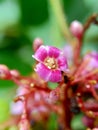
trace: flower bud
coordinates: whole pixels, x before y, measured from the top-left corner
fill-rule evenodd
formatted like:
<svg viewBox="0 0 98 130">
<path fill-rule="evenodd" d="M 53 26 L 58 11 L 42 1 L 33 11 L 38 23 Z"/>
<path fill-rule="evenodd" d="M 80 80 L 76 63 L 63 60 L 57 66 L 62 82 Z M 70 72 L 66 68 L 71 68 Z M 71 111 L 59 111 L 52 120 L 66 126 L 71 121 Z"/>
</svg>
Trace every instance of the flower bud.
<svg viewBox="0 0 98 130">
<path fill-rule="evenodd" d="M 95 69 L 98 69 L 98 52 L 94 51 L 93 51 L 89 53 L 84 56 L 83 61 L 84 62 L 86 62 L 88 60 L 89 61 L 87 65 L 85 67 L 82 72 L 85 74 L 86 73 L 91 71 Z"/>
<path fill-rule="evenodd" d="M 7 66 L 2 64 L 0 66 L 0 79 L 10 79 L 11 77 L 10 71 L 9 70 Z"/>
<path fill-rule="evenodd" d="M 38 38 L 36 38 L 33 43 L 33 50 L 36 51 L 43 43 L 42 39 Z"/>
<path fill-rule="evenodd" d="M 10 105 L 10 111 L 12 115 L 18 115 L 22 114 L 23 108 L 23 103 L 20 101 L 16 102 L 12 102 Z"/>
<path fill-rule="evenodd" d="M 82 119 L 83 124 L 88 127 L 92 128 L 94 123 L 94 119 L 86 116 L 85 115 Z"/>
<path fill-rule="evenodd" d="M 59 92 L 55 90 L 54 90 L 50 92 L 49 98 L 54 102 L 56 102 L 59 98 Z"/>
<path fill-rule="evenodd" d="M 21 75 L 20 74 L 17 70 L 11 70 L 10 72 L 12 76 L 13 76 L 17 78 Z"/>
<path fill-rule="evenodd" d="M 72 22 L 70 26 L 70 30 L 73 35 L 79 39 L 82 37 L 83 33 L 83 25 L 79 22 L 75 20 L 75 21 Z"/>
</svg>

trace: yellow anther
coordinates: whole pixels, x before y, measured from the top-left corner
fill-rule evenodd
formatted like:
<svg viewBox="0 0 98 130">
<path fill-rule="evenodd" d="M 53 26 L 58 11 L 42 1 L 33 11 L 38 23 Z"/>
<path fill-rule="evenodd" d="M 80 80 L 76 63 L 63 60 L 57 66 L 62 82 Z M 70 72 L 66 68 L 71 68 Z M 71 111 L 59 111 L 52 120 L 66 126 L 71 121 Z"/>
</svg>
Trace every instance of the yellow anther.
<svg viewBox="0 0 98 130">
<path fill-rule="evenodd" d="M 87 114 L 89 117 L 95 117 L 93 112 L 92 111 L 88 111 Z"/>
<path fill-rule="evenodd" d="M 95 80 L 91 80 L 90 83 L 94 85 L 98 82 Z"/>
<path fill-rule="evenodd" d="M 31 83 L 30 86 L 32 89 L 34 87 L 34 83 Z"/>
<path fill-rule="evenodd" d="M 44 62 L 46 66 L 50 69 L 56 69 L 57 67 L 57 63 L 55 59 L 53 58 L 48 57 L 47 60 L 46 58 Z"/>
</svg>

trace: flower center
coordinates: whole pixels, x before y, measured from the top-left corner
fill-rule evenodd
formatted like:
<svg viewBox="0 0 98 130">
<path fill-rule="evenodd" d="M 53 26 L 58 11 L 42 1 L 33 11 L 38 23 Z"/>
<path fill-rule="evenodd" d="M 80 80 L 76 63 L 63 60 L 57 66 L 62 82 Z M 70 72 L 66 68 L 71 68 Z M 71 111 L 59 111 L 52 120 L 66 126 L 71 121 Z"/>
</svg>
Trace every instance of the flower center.
<svg viewBox="0 0 98 130">
<path fill-rule="evenodd" d="M 45 59 L 45 62 L 44 62 L 46 66 L 50 69 L 56 69 L 57 67 L 57 63 L 55 59 L 53 58 L 47 57 L 49 58 Z"/>
</svg>

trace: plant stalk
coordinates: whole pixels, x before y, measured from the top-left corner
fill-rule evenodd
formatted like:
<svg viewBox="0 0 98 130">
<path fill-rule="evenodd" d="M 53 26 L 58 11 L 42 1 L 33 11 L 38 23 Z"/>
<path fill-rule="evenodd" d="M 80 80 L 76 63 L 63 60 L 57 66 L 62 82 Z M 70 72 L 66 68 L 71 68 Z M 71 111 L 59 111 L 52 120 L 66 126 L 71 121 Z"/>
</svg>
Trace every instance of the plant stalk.
<svg viewBox="0 0 98 130">
<path fill-rule="evenodd" d="M 61 0 L 49 0 L 51 5 L 56 18 L 59 26 L 61 30 L 61 31 L 66 39 L 69 43 L 72 43 L 72 37 L 69 30 L 66 18 L 66 14 L 65 16 L 62 6 L 62 4 Z"/>
</svg>

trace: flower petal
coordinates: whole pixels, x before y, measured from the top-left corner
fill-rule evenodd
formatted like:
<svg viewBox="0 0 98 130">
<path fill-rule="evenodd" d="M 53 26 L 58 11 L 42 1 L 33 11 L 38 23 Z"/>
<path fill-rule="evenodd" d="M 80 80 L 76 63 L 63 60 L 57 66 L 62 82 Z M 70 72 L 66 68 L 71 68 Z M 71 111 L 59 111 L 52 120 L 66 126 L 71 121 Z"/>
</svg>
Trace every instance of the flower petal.
<svg viewBox="0 0 98 130">
<path fill-rule="evenodd" d="M 46 81 L 48 81 L 51 71 L 51 70 L 47 68 L 44 64 L 40 63 L 39 62 L 36 66 L 35 70 L 39 75 L 39 76 L 45 80 Z"/>
<path fill-rule="evenodd" d="M 47 48 L 46 47 L 42 45 L 42 46 L 39 47 L 35 53 L 36 54 L 31 57 L 35 58 L 37 61 L 41 62 L 44 61 L 47 56 Z"/>
<path fill-rule="evenodd" d="M 93 50 L 90 54 L 89 52 L 89 56 L 91 56 L 91 57 L 96 59 L 98 62 L 98 52 L 94 51 Z"/>
<path fill-rule="evenodd" d="M 51 70 L 51 73 L 49 77 L 48 78 L 49 81 L 52 82 L 60 82 L 62 78 L 61 71 L 59 70 Z"/>
<path fill-rule="evenodd" d="M 88 54 L 84 56 L 84 62 L 89 59 L 89 62 L 87 66 L 86 67 L 86 68 L 89 72 L 90 70 L 98 68 L 98 53 L 93 51 L 94 52 L 88 53 Z"/>
<path fill-rule="evenodd" d="M 66 72 L 68 70 L 68 66 L 66 58 L 62 55 L 58 58 L 58 65 L 60 70 Z"/>
<path fill-rule="evenodd" d="M 58 48 L 51 46 L 47 46 L 48 56 L 51 57 L 57 58 L 60 54 L 61 52 Z"/>
<path fill-rule="evenodd" d="M 91 127 L 92 129 L 94 122 L 94 118 L 91 118 L 87 116 L 83 116 L 82 119 L 83 124 L 88 127 Z"/>
<path fill-rule="evenodd" d="M 23 103 L 20 101 L 16 102 L 17 103 L 13 102 L 12 101 L 10 108 L 10 110 L 11 114 L 16 115 L 20 115 L 22 113 L 23 109 Z"/>
<path fill-rule="evenodd" d="M 64 56 L 68 61 L 72 61 L 73 59 L 73 50 L 71 45 L 68 44 L 67 43 L 63 49 Z"/>
</svg>

